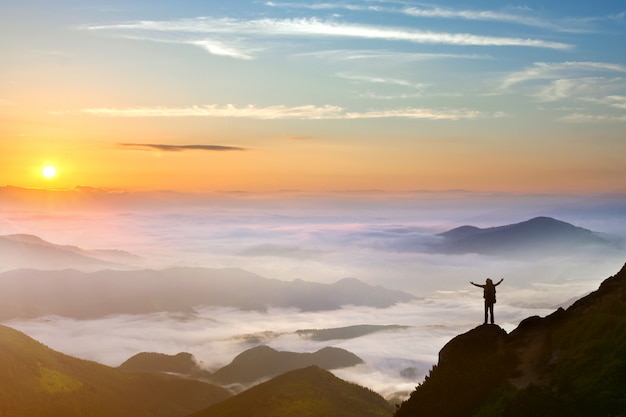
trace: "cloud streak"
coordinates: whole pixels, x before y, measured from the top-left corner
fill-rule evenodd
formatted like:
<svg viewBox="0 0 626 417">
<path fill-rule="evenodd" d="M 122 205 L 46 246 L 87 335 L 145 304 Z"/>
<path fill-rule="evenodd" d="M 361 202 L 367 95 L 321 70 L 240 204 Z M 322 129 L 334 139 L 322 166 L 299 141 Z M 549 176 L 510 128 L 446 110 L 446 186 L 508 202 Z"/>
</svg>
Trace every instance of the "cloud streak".
<svg viewBox="0 0 626 417">
<path fill-rule="evenodd" d="M 350 23 L 315 18 L 271 19 L 244 20 L 228 18 L 198 17 L 191 19 L 180 19 L 165 21 L 138 21 L 107 25 L 81 26 L 82 30 L 106 32 L 119 36 L 136 36 L 137 32 L 152 33 L 150 40 L 165 42 L 175 42 L 197 45 L 214 54 L 249 59 L 249 53 L 239 50 L 235 45 L 241 44 L 241 38 L 248 37 L 257 41 L 261 38 L 286 38 L 290 41 L 297 37 L 314 38 L 345 38 L 428 44 L 438 44 L 462 46 L 507 46 L 528 47 L 567 50 L 572 48 L 570 44 L 527 38 L 488 36 L 471 34 L 414 30 L 406 28 Z M 186 34 L 192 38 L 181 40 L 180 36 Z M 233 37 L 230 44 L 225 41 L 229 36 Z M 163 34 L 170 34 L 168 38 L 163 39 Z"/>
<path fill-rule="evenodd" d="M 433 53 L 427 53 L 405 52 L 386 50 L 359 50 L 342 49 L 338 50 L 328 50 L 299 53 L 295 56 L 302 57 L 313 57 L 330 60 L 341 61 L 374 60 L 381 60 L 397 62 L 409 62 L 448 59 L 486 60 L 493 58 L 488 55 L 471 54 Z"/>
<path fill-rule="evenodd" d="M 280 8 L 318 10 L 340 10 L 402 14 L 417 18 L 440 19 L 463 20 L 484 22 L 486 21 L 517 24 L 519 25 L 540 28 L 560 32 L 568 32 L 581 33 L 588 32 L 588 23 L 595 20 L 619 19 L 619 15 L 602 18 L 590 18 L 582 20 L 571 20 L 560 23 L 555 23 L 549 20 L 529 14 L 529 10 L 516 8 L 512 11 L 458 9 L 438 7 L 413 6 L 397 8 L 398 7 L 368 6 L 340 3 L 324 3 L 310 4 L 291 2 L 270 2 L 265 2 L 265 6 Z"/>
<path fill-rule="evenodd" d="M 521 71 L 512 73 L 507 76 L 502 83 L 502 87 L 507 88 L 517 84 L 535 80 L 563 78 L 569 74 L 582 72 L 597 71 L 626 73 L 626 66 L 618 64 L 603 62 L 577 61 L 570 61 L 557 63 L 537 62 L 532 66 Z"/>
<path fill-rule="evenodd" d="M 435 7 L 431 8 L 410 7 L 403 10 L 404 14 L 415 17 L 430 18 L 459 19 L 473 21 L 489 21 L 506 23 L 510 23 L 562 32 L 587 32 L 588 30 L 577 27 L 559 25 L 538 17 L 522 14 L 517 14 L 499 11 L 487 10 L 469 10 L 465 9 L 459 10 Z"/>
<path fill-rule="evenodd" d="M 196 106 L 186 107 L 150 107 L 128 108 L 90 108 L 79 110 L 80 113 L 103 117 L 211 117 L 234 118 L 245 118 L 263 120 L 282 120 L 287 119 L 310 120 L 347 120 L 397 118 L 435 120 L 465 120 L 489 117 L 502 117 L 503 113 L 487 113 L 469 109 L 449 109 L 439 110 L 424 108 L 405 108 L 381 110 L 375 110 L 360 112 L 350 111 L 338 106 L 327 105 L 323 106 L 307 105 L 291 107 L 282 105 L 263 107 L 251 106 L 239 107 L 232 105 L 221 106 L 215 105 Z M 63 114 L 63 112 L 56 112 L 55 114 Z"/>
<path fill-rule="evenodd" d="M 194 150 L 219 152 L 228 151 L 242 151 L 247 150 L 244 148 L 231 146 L 213 145 L 180 145 L 158 144 L 136 143 L 119 143 L 118 146 L 135 150 L 154 150 L 166 152 L 177 152 Z"/>
</svg>

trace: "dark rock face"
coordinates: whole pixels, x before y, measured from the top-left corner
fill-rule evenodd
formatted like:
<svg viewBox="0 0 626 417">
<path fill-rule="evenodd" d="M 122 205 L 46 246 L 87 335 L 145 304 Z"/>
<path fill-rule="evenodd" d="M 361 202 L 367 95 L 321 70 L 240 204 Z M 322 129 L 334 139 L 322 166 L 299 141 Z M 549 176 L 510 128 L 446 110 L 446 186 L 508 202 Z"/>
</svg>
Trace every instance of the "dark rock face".
<svg viewBox="0 0 626 417">
<path fill-rule="evenodd" d="M 455 337 L 442 348 L 439 354 L 439 367 L 448 367 L 463 366 L 468 360 L 483 360 L 487 361 L 498 353 L 507 335 L 506 331 L 496 325 L 482 325 L 472 330 Z"/>
<path fill-rule="evenodd" d="M 473 409 L 488 396 L 490 392 L 507 378 L 510 369 L 514 368 L 515 358 L 513 353 L 506 344 L 507 333 L 497 325 L 482 325 L 454 338 L 444 346 L 439 355 L 439 364 L 432 369 L 425 382 L 412 393 L 410 400 L 402 404 L 396 416 L 427 416 L 440 417 L 465 415 L 465 411 Z"/>
<path fill-rule="evenodd" d="M 452 339 L 440 352 L 438 365 L 434 367 L 426 379 L 397 410 L 396 417 L 464 417 L 468 416 L 497 417 L 546 416 L 552 417 L 589 416 L 623 416 L 626 409 L 626 265 L 618 274 L 605 280 L 598 290 L 580 299 L 566 310 L 561 308 L 543 318 L 535 316 L 524 319 L 515 330 L 508 334 L 498 326 L 483 325 Z"/>
</svg>

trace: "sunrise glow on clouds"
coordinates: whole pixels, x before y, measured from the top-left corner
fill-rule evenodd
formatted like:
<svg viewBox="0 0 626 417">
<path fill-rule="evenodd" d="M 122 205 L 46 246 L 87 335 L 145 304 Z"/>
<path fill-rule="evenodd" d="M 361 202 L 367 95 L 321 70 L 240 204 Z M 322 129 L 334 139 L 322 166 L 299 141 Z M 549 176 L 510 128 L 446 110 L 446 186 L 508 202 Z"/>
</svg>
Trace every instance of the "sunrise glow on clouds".
<svg viewBox="0 0 626 417">
<path fill-rule="evenodd" d="M 422 251 L 444 231 L 463 225 L 493 227 L 524 221 L 536 216 L 551 216 L 626 243 L 626 55 L 624 51 L 626 5 L 620 2 L 534 1 L 521 3 L 388 0 L 288 1 L 60 0 L 0 1 L 0 234 L 33 234 L 60 245 L 121 250 L 139 255 L 148 269 L 181 266 L 243 269 L 273 279 L 331 283 L 346 277 L 414 294 L 418 301 L 383 310 L 351 307 L 315 315 L 279 310 L 261 313 L 208 308 L 192 319 L 181 321 L 176 315 L 114 316 L 84 322 L 60 317 L 10 323 L 57 350 L 115 366 L 137 351 L 192 352 L 212 367 L 222 366 L 244 349 L 230 339 L 247 333 L 380 322 L 412 326 L 406 333 L 344 342 L 345 347 L 368 359 L 365 369 L 345 369 L 339 374 L 384 393 L 413 389 L 416 381 L 399 378 L 398 371 L 414 365 L 424 377 L 444 342 L 479 323 L 483 301 L 469 283 L 490 276 L 506 277 L 497 306 L 498 321 L 509 331 L 527 316 L 545 313 L 592 290 L 624 264 L 623 248 L 529 260 L 467 253 L 450 255 Z M 270 341 L 277 348 L 301 351 L 317 347 L 286 335 Z"/>
<path fill-rule="evenodd" d="M 624 11 L 616 4 L 588 5 L 584 2 L 495 6 L 478 1 L 470 4 L 375 1 L 320 2 L 316 1 L 193 3 L 111 1 L 100 7 L 85 6 L 69 0 L 52 5 L 35 0 L 2 7 L 4 60 L 0 101 L 4 126 L 2 146 L 5 185 L 69 188 L 82 185 L 110 188 L 146 189 L 165 188 L 206 191 L 232 188 L 269 191 L 284 188 L 304 188 L 328 191 L 330 176 L 342 177 L 342 189 L 463 189 L 527 191 L 624 191 L 616 178 L 625 173 L 623 132 L 626 63 L 620 47 L 624 31 Z M 155 159 L 147 153 L 130 153 L 118 143 L 145 144 L 188 151 Z M 57 160 L 59 176 L 45 184 L 37 173 L 49 160 Z M 193 154 L 207 147 L 242 148 L 251 152 Z M 300 147 L 279 138 L 307 137 Z M 172 178 L 154 181 L 165 168 Z M 350 179 L 338 162 L 349 161 Z M 429 161 L 416 170 L 411 161 Z M 294 171 L 292 161 L 307 159 Z M 192 182 L 185 170 L 199 173 Z M 556 164 L 546 153 L 559 154 Z M 459 149 L 466 153 L 466 159 L 456 157 Z M 588 181 L 579 179 L 588 172 Z"/>
</svg>

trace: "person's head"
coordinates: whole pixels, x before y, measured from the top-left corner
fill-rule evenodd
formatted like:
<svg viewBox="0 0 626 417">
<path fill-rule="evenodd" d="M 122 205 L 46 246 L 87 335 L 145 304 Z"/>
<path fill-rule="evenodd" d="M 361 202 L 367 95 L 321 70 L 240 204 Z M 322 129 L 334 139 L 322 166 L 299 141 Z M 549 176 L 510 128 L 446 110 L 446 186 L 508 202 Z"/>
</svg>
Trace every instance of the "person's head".
<svg viewBox="0 0 626 417">
<path fill-rule="evenodd" d="M 492 285 L 493 283 L 493 281 L 489 278 L 487 278 L 486 283 Z"/>
</svg>

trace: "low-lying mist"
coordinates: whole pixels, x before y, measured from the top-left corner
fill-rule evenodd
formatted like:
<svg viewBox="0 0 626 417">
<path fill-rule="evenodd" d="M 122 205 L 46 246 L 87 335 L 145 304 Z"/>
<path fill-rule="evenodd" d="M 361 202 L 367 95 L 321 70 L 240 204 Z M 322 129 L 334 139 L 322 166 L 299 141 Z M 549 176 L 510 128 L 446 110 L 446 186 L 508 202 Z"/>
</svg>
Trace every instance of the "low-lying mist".
<svg viewBox="0 0 626 417">
<path fill-rule="evenodd" d="M 597 288 L 601 281 L 619 270 L 626 259 L 623 247 L 610 250 L 591 248 L 587 252 L 528 257 L 430 253 L 427 247 L 442 238 L 436 235 L 462 225 L 489 227 L 520 222 L 538 216 L 548 216 L 607 235 L 619 243 L 626 237 L 626 196 L 526 195 L 456 192 L 419 192 L 396 194 L 375 192 L 316 195 L 289 191 L 268 196 L 251 194 L 187 195 L 160 193 L 137 195 L 80 189 L 63 204 L 47 205 L 50 196 L 8 199 L 0 189 L 0 200 L 5 204 L 0 215 L 0 234 L 29 233 L 58 244 L 75 245 L 88 249 L 107 248 L 127 251 L 145 258 L 143 267 L 160 269 L 173 266 L 236 267 L 267 277 L 286 281 L 301 280 L 329 283 L 351 276 L 369 284 L 413 293 L 419 300 L 383 309 L 346 306 L 339 311 L 313 312 L 273 309 L 261 312 L 198 306 L 195 314 L 114 315 L 95 320 L 77 320 L 49 316 L 34 320 L 16 320 L 6 323 L 65 353 L 115 366 L 139 352 L 146 351 L 174 354 L 183 351 L 192 353 L 211 371 L 227 364 L 238 354 L 256 344 L 266 344 L 278 350 L 311 352 L 325 346 L 342 347 L 362 357 L 365 365 L 334 371 L 340 377 L 354 381 L 386 395 L 413 389 L 437 360 L 437 353 L 449 339 L 482 323 L 483 307 L 481 290 L 470 285 L 468 281 L 483 282 L 486 278 L 505 279 L 498 291 L 495 321 L 509 331 L 527 316 L 546 314 Z M 293 332 L 303 329 L 324 329 L 361 324 L 406 325 L 407 329 L 374 333 L 354 339 L 318 342 L 302 338 Z"/>
<path fill-rule="evenodd" d="M 205 307 L 197 309 L 197 314 L 162 313 L 147 315 L 122 315 L 93 320 L 79 320 L 50 316 L 35 320 L 13 320 L 6 324 L 27 334 L 54 349 L 81 358 L 92 360 L 112 366 L 117 366 L 138 352 L 156 352 L 170 354 L 189 351 L 208 371 L 214 371 L 230 363 L 236 355 L 254 346 L 267 345 L 279 351 L 314 352 L 326 346 L 340 347 L 353 352 L 364 360 L 366 364 L 332 371 L 338 376 L 370 388 L 384 395 L 411 391 L 437 361 L 438 350 L 451 338 L 482 323 L 482 309 L 481 294 L 467 294 L 454 297 L 427 299 L 383 309 L 360 307 L 346 307 L 338 311 L 306 313 L 284 309 L 270 309 L 265 312 L 243 311 L 226 308 Z M 351 339 L 316 341 L 296 334 L 297 330 L 345 327 L 359 324 L 402 325 L 408 328 L 381 331 Z M 496 317 L 499 324 L 510 329 L 528 315 L 549 313 L 550 310 L 516 307 L 503 303 L 496 307 Z"/>
</svg>

